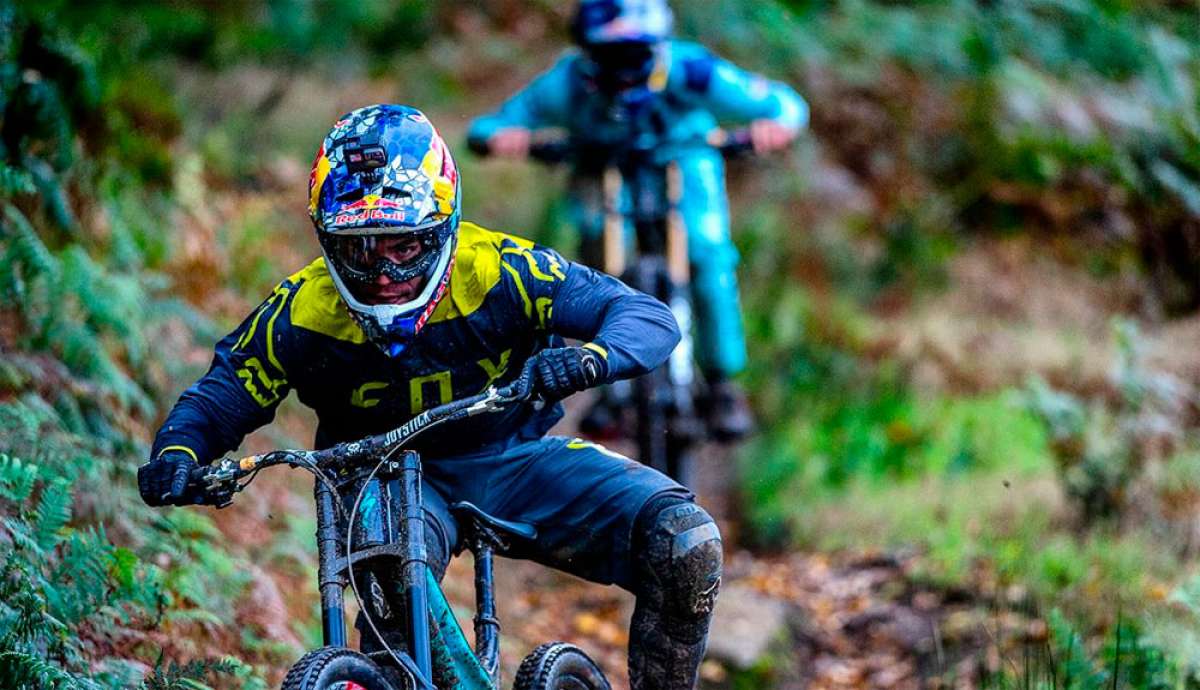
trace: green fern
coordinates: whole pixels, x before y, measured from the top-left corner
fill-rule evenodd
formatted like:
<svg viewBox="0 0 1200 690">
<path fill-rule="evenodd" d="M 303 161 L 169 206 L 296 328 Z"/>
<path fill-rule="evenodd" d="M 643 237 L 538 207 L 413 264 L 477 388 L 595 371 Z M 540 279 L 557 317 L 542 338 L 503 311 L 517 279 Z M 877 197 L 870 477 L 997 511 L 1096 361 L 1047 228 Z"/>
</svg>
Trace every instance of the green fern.
<svg viewBox="0 0 1200 690">
<path fill-rule="evenodd" d="M 58 481 L 43 488 L 38 504 L 33 516 L 33 522 L 35 526 L 34 541 L 43 552 L 54 547 L 62 537 L 61 532 L 70 520 L 72 496 L 64 482 Z"/>
<path fill-rule="evenodd" d="M 34 465 L 22 462 L 19 458 L 0 453 L 0 496 L 15 504 L 21 504 L 31 495 L 38 477 L 38 468 Z"/>
<path fill-rule="evenodd" d="M 201 690 L 211 687 L 205 682 L 215 675 L 230 675 L 240 670 L 240 665 L 230 660 L 220 660 L 211 659 L 190 661 L 182 666 L 172 661 L 164 667 L 161 661 L 145 679 L 143 690 Z"/>
<path fill-rule="evenodd" d="M 4 204 L 0 228 L 4 251 L 0 256 L 0 277 L 4 278 L 6 291 L 11 290 L 13 298 L 12 303 L 28 315 L 29 305 L 26 301 L 30 284 L 57 281 L 59 274 L 59 263 L 44 244 L 22 212 L 10 204 Z"/>
<path fill-rule="evenodd" d="M 73 532 L 63 543 L 59 563 L 51 575 L 51 580 L 64 586 L 56 587 L 48 598 L 50 609 L 56 617 L 70 624 L 75 624 L 98 612 L 108 604 L 115 589 L 112 582 L 114 562 L 114 548 L 101 529 L 93 527 L 80 532 Z"/>
<path fill-rule="evenodd" d="M 200 514 L 169 517 L 161 539 L 153 526 L 163 516 L 138 500 L 134 470 L 148 449 L 130 429 L 146 427 L 157 413 L 164 373 L 174 381 L 185 363 L 149 347 L 164 324 L 178 324 L 215 340 L 214 325 L 184 303 L 168 296 L 173 279 L 159 270 L 169 261 L 173 237 L 160 223 L 177 209 L 169 183 L 150 190 L 144 181 L 170 182 L 170 136 L 131 126 L 142 107 L 163 108 L 151 115 L 170 126 L 173 113 L 170 102 L 127 98 L 130 84 L 119 71 L 129 63 L 93 63 L 98 53 L 83 50 L 54 14 L 76 10 L 0 2 L 0 252 L 0 308 L 17 328 L 0 360 L 0 643 L 0 687 L 130 688 L 142 681 L 129 673 L 135 662 L 105 656 L 106 646 L 88 644 L 87 637 L 117 622 L 135 631 L 165 620 L 184 625 L 228 626 L 245 580 L 244 569 L 222 549 L 213 523 Z M 230 675 L 244 688 L 266 688 L 252 667 L 229 660 L 166 666 L 147 679 L 147 687 L 227 687 Z M 80 220 L 95 217 L 93 210 L 106 215 L 109 233 L 81 233 Z M 110 57 L 126 47 L 86 44 Z M 129 548 L 116 548 L 102 525 L 107 525 Z M 72 490 L 90 492 L 89 500 L 73 504 Z M 141 559 L 143 552 L 163 558 L 163 566 Z M 73 205 L 84 198 L 88 213 Z"/>
<path fill-rule="evenodd" d="M 0 161 L 0 196 L 12 196 L 18 194 L 32 194 L 35 190 L 31 176 L 26 172 Z"/>
<path fill-rule="evenodd" d="M 49 687 L 66 689 L 73 688 L 88 689 L 101 687 L 96 684 L 68 672 L 33 653 L 11 650 L 9 651 L 0 651 L 0 677 L 6 678 L 13 688 Z"/>
</svg>

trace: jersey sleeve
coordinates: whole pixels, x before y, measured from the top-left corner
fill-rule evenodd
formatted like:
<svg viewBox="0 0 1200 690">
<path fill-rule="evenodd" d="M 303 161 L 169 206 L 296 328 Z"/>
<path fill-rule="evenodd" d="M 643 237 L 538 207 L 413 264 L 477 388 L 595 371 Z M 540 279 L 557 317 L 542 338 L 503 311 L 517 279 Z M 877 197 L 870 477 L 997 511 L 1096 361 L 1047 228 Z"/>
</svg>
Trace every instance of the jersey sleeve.
<svg viewBox="0 0 1200 690">
<path fill-rule="evenodd" d="M 565 126 L 570 103 L 571 81 L 574 59 L 573 54 L 568 54 L 552 67 L 537 77 L 529 84 L 513 95 L 494 112 L 482 116 L 473 121 L 468 130 L 468 140 L 484 142 L 497 131 L 507 127 L 522 127 L 530 129 Z"/>
<path fill-rule="evenodd" d="M 541 246 L 512 244 L 501 249 L 501 266 L 511 299 L 532 328 L 548 333 L 585 341 L 585 346 L 607 359 L 609 381 L 638 376 L 654 369 L 665 361 L 680 339 L 679 327 L 670 309 L 657 299 L 628 287 L 617 279 L 580 264 L 568 261 L 552 250 Z"/>
<path fill-rule="evenodd" d="M 183 393 L 158 432 L 152 450 L 152 458 L 171 448 L 188 452 L 197 462 L 207 463 L 236 448 L 247 433 L 272 421 L 278 405 L 290 391 L 285 363 L 294 358 L 289 350 L 290 332 L 287 314 L 293 291 L 286 281 L 232 332 L 217 343 L 211 365 L 207 373 Z"/>
<path fill-rule="evenodd" d="M 806 127 L 809 119 L 809 109 L 805 100 L 791 87 L 743 69 L 701 47 L 680 45 L 681 56 L 679 60 L 683 89 L 703 107 L 711 112 L 721 122 L 747 122 L 758 119 L 773 119 L 785 126 L 797 130 Z"/>
</svg>

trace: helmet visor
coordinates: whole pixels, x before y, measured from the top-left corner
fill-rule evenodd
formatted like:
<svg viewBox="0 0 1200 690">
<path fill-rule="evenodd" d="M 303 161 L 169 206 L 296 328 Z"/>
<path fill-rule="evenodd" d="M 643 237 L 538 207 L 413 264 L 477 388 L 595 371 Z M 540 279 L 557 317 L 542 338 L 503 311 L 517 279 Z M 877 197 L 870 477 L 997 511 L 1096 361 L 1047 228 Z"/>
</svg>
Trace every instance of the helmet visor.
<svg viewBox="0 0 1200 690">
<path fill-rule="evenodd" d="M 349 282 L 364 284 L 372 283 L 384 274 L 392 281 L 403 282 L 425 274 L 433 264 L 441 245 L 436 229 L 414 232 L 341 235 L 343 234 L 324 234 L 321 239 L 324 248 L 331 261 L 335 263 L 339 273 Z"/>
</svg>

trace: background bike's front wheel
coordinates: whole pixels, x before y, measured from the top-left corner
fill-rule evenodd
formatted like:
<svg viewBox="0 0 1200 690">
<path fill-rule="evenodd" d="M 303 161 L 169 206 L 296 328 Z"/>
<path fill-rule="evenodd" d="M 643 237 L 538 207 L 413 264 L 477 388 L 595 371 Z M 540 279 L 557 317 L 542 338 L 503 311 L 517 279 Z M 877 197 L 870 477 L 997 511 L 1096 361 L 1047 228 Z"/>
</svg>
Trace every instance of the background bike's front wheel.
<svg viewBox="0 0 1200 690">
<path fill-rule="evenodd" d="M 598 667 L 583 651 L 573 645 L 561 642 L 550 642 L 539 646 L 523 660 L 517 672 L 513 690 L 611 690 L 611 687 Z"/>
<path fill-rule="evenodd" d="M 376 664 L 358 652 L 343 647 L 325 647 L 305 654 L 288 672 L 281 690 L 405 690 L 389 682 Z"/>
</svg>

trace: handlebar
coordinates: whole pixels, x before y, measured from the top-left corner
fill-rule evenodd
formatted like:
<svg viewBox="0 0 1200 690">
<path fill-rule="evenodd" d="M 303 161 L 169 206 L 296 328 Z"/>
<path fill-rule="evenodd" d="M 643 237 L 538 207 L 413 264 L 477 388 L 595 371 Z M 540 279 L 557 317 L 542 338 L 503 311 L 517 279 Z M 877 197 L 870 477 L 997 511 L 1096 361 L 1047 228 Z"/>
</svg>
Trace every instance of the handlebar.
<svg viewBox="0 0 1200 690">
<path fill-rule="evenodd" d="M 563 163 L 591 152 L 611 159 L 619 156 L 620 149 L 583 144 L 571 138 L 559 138 L 532 141 L 527 154 L 529 158 L 539 162 L 551 165 Z M 737 157 L 754 153 L 754 147 L 749 128 L 731 130 L 719 129 L 713 130 L 707 138 L 707 143 L 727 157 Z M 486 139 L 471 136 L 467 141 L 468 148 L 475 154 L 485 157 L 491 155 L 490 145 Z"/>
<path fill-rule="evenodd" d="M 534 362 L 532 358 L 526 362 L 520 375 L 509 384 L 499 387 L 490 387 L 482 393 L 426 410 L 396 429 L 356 441 L 341 443 L 323 450 L 278 450 L 237 459 L 225 458 L 210 465 L 194 467 L 189 478 L 189 492 L 205 496 L 211 504 L 221 507 L 229 505 L 234 494 L 244 489 L 249 482 L 239 483 L 243 478 L 251 477 L 263 469 L 277 465 L 303 467 L 312 471 L 339 470 L 373 458 L 382 458 L 397 450 L 418 434 L 442 423 L 459 420 L 485 413 L 502 411 L 511 405 L 528 401 L 532 395 Z"/>
<path fill-rule="evenodd" d="M 707 139 L 708 143 L 718 150 L 726 157 L 737 157 L 756 153 L 750 130 L 745 128 L 732 130 L 717 129 L 712 131 Z"/>
</svg>

